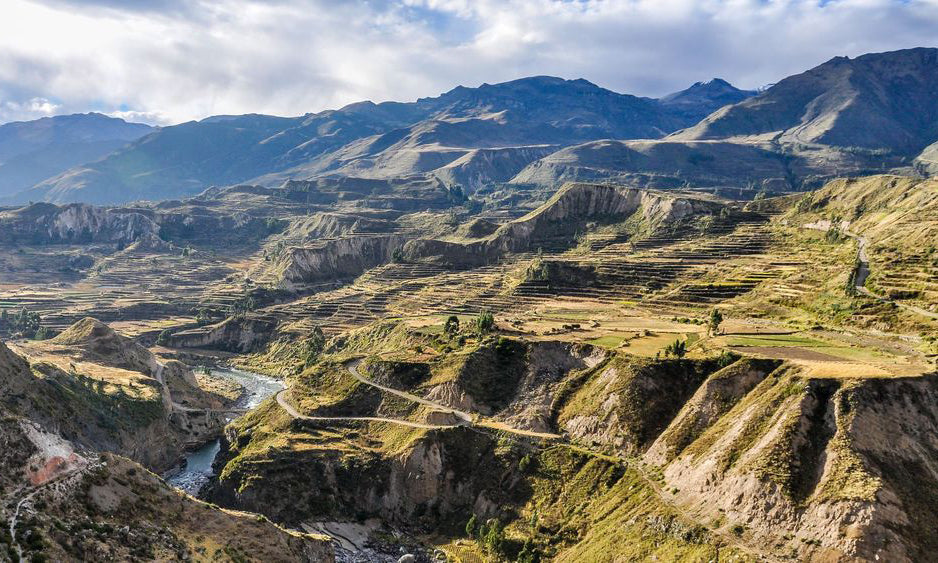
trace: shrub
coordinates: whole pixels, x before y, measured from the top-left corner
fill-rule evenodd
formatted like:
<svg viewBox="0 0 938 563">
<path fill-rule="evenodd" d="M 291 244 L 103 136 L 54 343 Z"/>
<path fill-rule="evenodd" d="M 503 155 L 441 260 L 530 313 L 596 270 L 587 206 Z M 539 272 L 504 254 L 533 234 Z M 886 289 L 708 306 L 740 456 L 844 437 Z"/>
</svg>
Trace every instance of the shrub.
<svg viewBox="0 0 938 563">
<path fill-rule="evenodd" d="M 686 353 L 686 342 L 682 340 L 677 339 L 666 347 L 664 351 L 666 357 L 672 357 L 680 359 L 684 357 Z"/>
<path fill-rule="evenodd" d="M 518 468 L 521 473 L 526 473 L 531 463 L 531 459 L 530 455 L 524 455 L 519 461 Z"/>
<path fill-rule="evenodd" d="M 477 518 L 475 514 L 473 514 L 468 521 L 465 527 L 465 531 L 468 537 L 475 537 L 476 530 L 477 526 Z"/>
<path fill-rule="evenodd" d="M 479 333 L 482 334 L 489 332 L 494 328 L 494 316 L 488 310 L 482 310 L 476 320 L 476 326 Z"/>
<path fill-rule="evenodd" d="M 484 528 L 485 530 L 484 534 L 480 532 L 480 537 L 483 546 L 487 552 L 494 554 L 501 553 L 505 540 L 503 527 L 498 519 L 489 519 Z"/>
<path fill-rule="evenodd" d="M 169 329 L 163 329 L 158 336 L 156 341 L 157 345 L 164 346 L 168 344 L 172 333 Z"/>
<path fill-rule="evenodd" d="M 459 332 L 460 326 L 459 318 L 455 315 L 451 315 L 446 321 L 444 325 L 444 333 L 451 337 L 455 336 Z"/>
</svg>

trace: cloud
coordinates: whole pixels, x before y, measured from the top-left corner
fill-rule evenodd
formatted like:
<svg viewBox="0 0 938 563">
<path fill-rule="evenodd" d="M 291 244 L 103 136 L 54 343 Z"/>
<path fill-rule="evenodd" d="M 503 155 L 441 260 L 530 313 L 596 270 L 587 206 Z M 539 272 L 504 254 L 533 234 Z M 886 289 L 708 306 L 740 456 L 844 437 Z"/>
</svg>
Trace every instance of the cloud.
<svg viewBox="0 0 938 563">
<path fill-rule="evenodd" d="M 334 2 L 330 0 L 158 0 L 153 2 L 105 0 L 5 0 L 0 27 L 0 108 L 27 107 L 33 99 L 56 100 L 55 112 L 100 111 L 155 123 L 179 122 L 215 114 L 256 112 L 295 116 L 363 100 L 410 100 L 443 92 L 458 84 L 473 86 L 539 73 L 587 79 L 616 91 L 657 96 L 718 75 L 742 87 L 756 87 L 809 68 L 834 56 L 933 45 L 938 24 L 938 3 L 934 0 L 478 0 L 407 0 Z M 28 110 L 0 109 L 0 121 L 26 117 Z"/>
<path fill-rule="evenodd" d="M 22 102 L 12 101 L 7 101 L 0 103 L 0 122 L 29 120 L 56 115 L 62 106 L 42 97 L 35 97 Z"/>
<path fill-rule="evenodd" d="M 173 120 L 163 112 L 153 111 L 117 110 L 106 112 L 108 116 L 121 119 L 130 122 L 154 124 L 156 125 L 171 124 Z"/>
</svg>

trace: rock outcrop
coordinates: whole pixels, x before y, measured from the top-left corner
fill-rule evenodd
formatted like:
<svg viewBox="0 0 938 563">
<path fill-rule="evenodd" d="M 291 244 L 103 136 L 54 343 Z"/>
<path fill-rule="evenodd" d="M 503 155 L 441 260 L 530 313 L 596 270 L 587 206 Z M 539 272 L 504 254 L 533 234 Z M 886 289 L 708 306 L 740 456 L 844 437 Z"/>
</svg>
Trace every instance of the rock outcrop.
<svg viewBox="0 0 938 563">
<path fill-rule="evenodd" d="M 321 281 L 356 277 L 368 269 L 390 261 L 394 252 L 402 247 L 407 239 L 400 235 L 377 235 L 342 238 L 326 241 L 314 247 L 296 247 L 288 249 L 277 261 L 273 267 L 285 287 L 295 287 L 299 284 Z"/>
<path fill-rule="evenodd" d="M 46 203 L 37 203 L 22 208 L 0 212 L 0 232 L 4 243 L 33 244 L 48 244 L 65 243 L 72 244 L 105 243 L 128 245 L 140 240 L 158 237 L 159 227 L 150 214 L 131 210 L 105 208 L 79 203 L 60 206 Z"/>
<path fill-rule="evenodd" d="M 564 185 L 548 202 L 523 217 L 505 224 L 486 238 L 468 242 L 457 242 L 421 239 L 409 241 L 404 247 L 404 254 L 408 260 L 429 260 L 454 265 L 476 265 L 495 260 L 507 253 L 532 251 L 542 244 L 562 242 L 572 246 L 574 235 L 588 223 L 622 223 L 637 213 L 650 231 L 694 216 L 718 213 L 722 205 L 714 201 L 682 195 L 603 184 L 570 183 Z"/>
<path fill-rule="evenodd" d="M 175 347 L 210 348 L 238 352 L 250 352 L 255 351 L 271 340 L 278 323 L 270 319 L 255 317 L 239 317 L 230 318 L 215 324 L 177 332 L 170 336 L 170 343 Z"/>
</svg>

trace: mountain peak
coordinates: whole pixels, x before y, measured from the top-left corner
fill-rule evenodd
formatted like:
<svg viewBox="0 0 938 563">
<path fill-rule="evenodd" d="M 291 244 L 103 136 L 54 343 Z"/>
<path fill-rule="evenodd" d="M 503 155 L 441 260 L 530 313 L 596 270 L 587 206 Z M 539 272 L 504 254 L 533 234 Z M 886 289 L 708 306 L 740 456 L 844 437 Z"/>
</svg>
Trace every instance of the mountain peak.
<svg viewBox="0 0 938 563">
<path fill-rule="evenodd" d="M 705 82 L 696 82 L 686 89 L 662 97 L 659 102 L 668 109 L 681 112 L 688 117 L 699 120 L 722 107 L 737 103 L 755 95 L 758 92 L 738 89 L 723 78 L 714 78 Z"/>
<path fill-rule="evenodd" d="M 661 98 L 660 101 L 665 104 L 685 103 L 691 100 L 700 101 L 696 98 L 703 96 L 708 97 L 719 96 L 729 94 L 735 95 L 741 99 L 753 94 L 752 91 L 741 90 L 722 78 L 715 77 L 706 82 L 700 81 L 696 82 L 689 87 L 683 90 L 669 94 Z"/>
<path fill-rule="evenodd" d="M 871 53 L 851 59 L 845 56 L 835 57 L 805 72 L 788 77 L 759 94 L 757 102 L 744 101 L 722 113 L 712 115 L 694 127 L 675 135 L 675 139 L 713 139 L 778 133 L 782 142 L 815 143 L 895 151 L 899 154 L 915 154 L 934 141 L 934 133 L 938 120 L 938 48 L 915 48 L 882 53 Z"/>
</svg>

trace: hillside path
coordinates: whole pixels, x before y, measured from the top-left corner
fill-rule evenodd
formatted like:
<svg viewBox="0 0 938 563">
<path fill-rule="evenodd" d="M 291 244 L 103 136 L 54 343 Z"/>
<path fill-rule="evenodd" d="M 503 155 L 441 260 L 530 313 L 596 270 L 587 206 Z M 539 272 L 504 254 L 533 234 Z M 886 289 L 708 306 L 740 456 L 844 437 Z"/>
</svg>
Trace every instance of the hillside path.
<svg viewBox="0 0 938 563">
<path fill-rule="evenodd" d="M 359 381 L 363 383 L 411 401 L 431 407 L 438 411 L 452 414 L 461 419 L 464 425 L 470 425 L 499 430 L 523 436 L 550 439 L 560 438 L 560 434 L 538 432 L 514 428 L 501 422 L 486 420 L 474 420 L 470 413 L 452 408 L 437 402 L 425 399 L 416 395 L 381 385 L 361 375 L 357 368 L 361 360 L 356 360 L 346 365 L 349 373 Z"/>
<path fill-rule="evenodd" d="M 380 390 L 423 405 L 431 407 L 436 410 L 447 413 L 452 414 L 463 421 L 463 424 L 472 424 L 473 420 L 472 415 L 470 414 L 412 394 L 379 384 L 361 375 L 358 368 L 362 360 L 356 360 L 347 364 L 347 369 L 350 374 L 361 383 L 374 387 Z"/>
<path fill-rule="evenodd" d="M 290 416 L 296 419 L 314 422 L 355 421 L 378 422 L 386 422 L 415 428 L 432 429 L 447 429 L 456 427 L 459 425 L 442 425 L 421 423 L 392 418 L 380 417 L 328 417 L 310 416 L 304 415 L 299 412 L 285 400 L 284 393 L 289 389 L 283 389 L 276 394 L 276 401 Z"/>
<path fill-rule="evenodd" d="M 892 303 L 899 307 L 927 317 L 938 319 L 938 314 L 916 306 L 906 304 L 872 292 L 864 286 L 870 274 L 869 258 L 866 250 L 868 242 L 866 237 L 845 230 L 844 234 L 856 240 L 858 245 L 857 256 L 858 265 L 855 280 L 855 288 L 860 294 L 885 302 Z"/>
<path fill-rule="evenodd" d="M 284 393 L 289 389 L 283 389 L 276 394 L 276 402 L 293 418 L 315 422 L 356 421 L 375 422 L 384 422 L 416 428 L 431 429 L 448 429 L 464 426 L 486 428 L 503 431 L 522 436 L 546 439 L 556 439 L 562 437 L 558 434 L 517 429 L 497 421 L 476 421 L 471 414 L 416 395 L 377 383 L 363 376 L 358 369 L 361 359 L 346 363 L 346 368 L 350 375 L 361 383 L 375 388 L 383 392 L 395 395 L 409 401 L 427 406 L 436 411 L 451 414 L 459 419 L 459 423 L 451 425 L 421 423 L 400 419 L 384 417 L 329 417 L 309 416 L 301 413 L 287 401 Z"/>
</svg>

